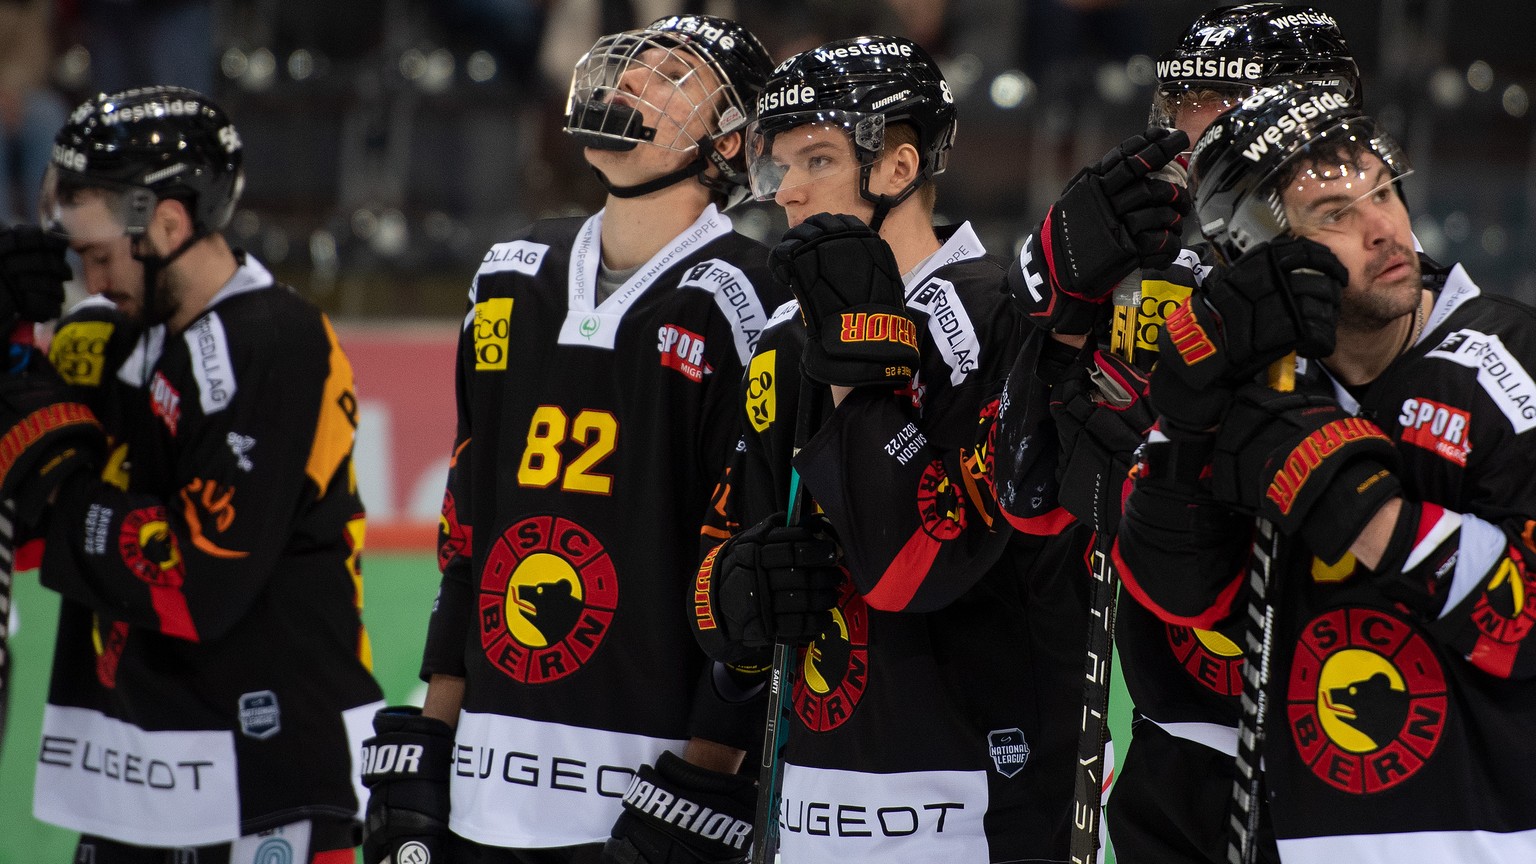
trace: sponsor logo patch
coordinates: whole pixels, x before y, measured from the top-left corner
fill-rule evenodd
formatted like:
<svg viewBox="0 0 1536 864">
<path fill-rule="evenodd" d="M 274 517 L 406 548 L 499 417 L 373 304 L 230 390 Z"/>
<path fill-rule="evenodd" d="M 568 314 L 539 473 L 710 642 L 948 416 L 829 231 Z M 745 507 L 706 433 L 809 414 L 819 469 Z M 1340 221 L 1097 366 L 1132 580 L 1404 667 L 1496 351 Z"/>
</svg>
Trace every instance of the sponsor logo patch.
<svg viewBox="0 0 1536 864">
<path fill-rule="evenodd" d="M 1031 749 L 1020 729 L 1016 727 L 1007 729 L 989 731 L 988 742 L 989 753 L 998 772 L 1004 776 L 1011 778 L 1023 770 L 1030 756 Z"/>
<path fill-rule="evenodd" d="M 525 518 L 509 527 L 492 545 L 481 575 L 478 604 L 480 636 L 485 657 L 503 673 L 521 683 L 538 684 L 556 680 L 575 672 L 591 658 L 609 632 L 618 605 L 618 580 L 612 561 L 597 537 L 581 526 L 560 516 L 542 515 Z"/>
<path fill-rule="evenodd" d="M 76 321 L 66 325 L 55 334 L 49 346 L 49 360 L 66 383 L 76 386 L 96 387 L 100 385 L 104 366 L 104 355 L 106 346 L 115 326 L 108 321 Z"/>
<path fill-rule="evenodd" d="M 281 712 L 276 694 L 271 689 L 243 694 L 239 699 L 239 716 L 242 733 L 248 737 L 260 740 L 268 739 L 281 732 Z"/>
<path fill-rule="evenodd" d="M 523 240 L 495 244 L 485 255 L 477 273 L 483 274 L 511 271 L 533 276 L 537 274 L 549 249 L 549 245 Z"/>
<path fill-rule="evenodd" d="M 928 331 L 950 371 L 950 383 L 959 387 L 978 366 L 981 347 L 975 328 L 952 282 L 932 276 L 909 292 L 906 298 L 907 308 L 925 313 L 928 319 Z"/>
<path fill-rule="evenodd" d="M 701 382 L 705 375 L 714 370 L 704 361 L 705 347 L 704 337 L 679 325 L 665 324 L 658 329 L 658 348 L 661 366 L 676 370 L 693 382 Z"/>
<path fill-rule="evenodd" d="M 1517 433 L 1524 433 L 1536 427 L 1536 385 L 1525 368 L 1505 347 L 1499 337 L 1467 329 L 1461 329 L 1450 334 L 1434 349 L 1426 353 L 1427 357 L 1446 360 L 1476 370 L 1478 383 L 1509 421 Z"/>
<path fill-rule="evenodd" d="M 154 375 L 150 384 L 151 409 L 154 415 L 160 418 L 173 436 L 177 433 L 180 414 L 180 393 L 158 369 Z"/>
<path fill-rule="evenodd" d="M 510 318 L 513 308 L 513 297 L 497 297 L 475 303 L 472 322 L 475 358 L 475 370 L 480 371 L 504 371 L 507 367 L 509 342 Z"/>
<path fill-rule="evenodd" d="M 1367 795 L 1391 789 L 1415 776 L 1433 755 L 1445 731 L 1449 706 L 1444 671 L 1428 642 L 1407 623 L 1376 609 L 1344 608 L 1317 616 L 1303 628 L 1291 668 L 1286 708 L 1291 737 L 1300 759 L 1321 782 L 1348 794 Z"/>
<path fill-rule="evenodd" d="M 766 432 L 776 419 L 776 392 L 774 374 L 776 358 L 776 350 L 768 350 L 752 358 L 747 373 L 745 411 L 751 427 L 759 433 Z"/>
<path fill-rule="evenodd" d="M 1404 401 L 1398 420 L 1404 429 L 1400 440 L 1428 450 L 1462 467 L 1466 467 L 1470 446 L 1470 415 L 1467 411 L 1427 399 L 1410 397 Z"/>
<path fill-rule="evenodd" d="M 188 328 L 185 338 L 193 359 L 192 365 L 194 377 L 198 384 L 200 405 L 204 415 L 210 415 L 227 408 L 237 389 L 226 336 L 220 317 L 215 312 L 199 319 Z"/>
</svg>

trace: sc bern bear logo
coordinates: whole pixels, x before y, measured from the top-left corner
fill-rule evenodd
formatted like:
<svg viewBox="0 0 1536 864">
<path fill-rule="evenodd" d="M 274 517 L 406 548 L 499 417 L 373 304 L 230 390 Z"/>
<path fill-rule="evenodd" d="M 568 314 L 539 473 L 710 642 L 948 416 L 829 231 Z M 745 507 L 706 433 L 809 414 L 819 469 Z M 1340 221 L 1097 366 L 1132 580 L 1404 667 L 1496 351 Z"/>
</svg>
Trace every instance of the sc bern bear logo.
<svg viewBox="0 0 1536 864">
<path fill-rule="evenodd" d="M 525 518 L 509 527 L 491 548 L 482 572 L 478 605 L 482 647 L 489 662 L 520 683 L 535 684 L 553 681 L 575 672 L 593 656 L 610 629 L 618 601 L 618 580 L 610 557 L 593 534 L 570 520 L 548 515 Z"/>
<path fill-rule="evenodd" d="M 832 610 L 833 621 L 802 653 L 800 672 L 793 685 L 793 700 L 797 716 L 812 731 L 828 731 L 841 725 L 851 717 L 868 685 L 868 609 L 861 595 L 856 593 L 851 580 L 845 579 L 837 607 Z"/>
<path fill-rule="evenodd" d="M 1301 759 L 1320 780 L 1344 792 L 1363 795 L 1387 790 L 1415 776 L 1432 756 L 1444 732 L 1448 707 L 1444 670 L 1426 640 L 1403 621 L 1376 609 L 1346 608 L 1318 616 L 1304 627 L 1293 661 L 1287 693 L 1287 714 L 1292 738 Z"/>
</svg>

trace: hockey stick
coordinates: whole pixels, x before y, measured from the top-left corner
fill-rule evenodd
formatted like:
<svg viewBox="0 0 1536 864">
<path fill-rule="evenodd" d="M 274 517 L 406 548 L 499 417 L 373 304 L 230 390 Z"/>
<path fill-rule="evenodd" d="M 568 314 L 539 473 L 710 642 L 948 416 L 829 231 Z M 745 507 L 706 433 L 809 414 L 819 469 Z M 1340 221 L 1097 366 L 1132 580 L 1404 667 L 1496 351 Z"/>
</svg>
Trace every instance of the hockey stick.
<svg viewBox="0 0 1536 864">
<path fill-rule="evenodd" d="M 1114 539 L 1101 525 L 1095 525 L 1095 544 L 1092 556 L 1092 582 L 1089 600 L 1090 622 L 1085 654 L 1085 675 L 1074 792 L 1074 808 L 1069 850 L 1071 864 L 1096 864 L 1099 855 L 1104 781 L 1116 606 L 1119 581 L 1110 558 Z M 1122 279 L 1112 293 L 1111 352 L 1128 363 L 1134 362 L 1142 297 L 1142 271 L 1138 268 Z M 1187 166 L 1181 156 L 1150 175 L 1182 187 L 1188 184 Z M 1130 394 L 1114 393 L 1100 380 L 1100 389 L 1107 401 L 1121 405 L 1129 404 Z M 1094 496 L 1096 501 L 1107 495 L 1119 496 L 1119 488 L 1099 488 Z"/>
<path fill-rule="evenodd" d="M 1262 803 L 1260 797 L 1262 748 L 1265 739 L 1277 592 L 1273 569 L 1280 552 L 1280 535 L 1269 520 L 1258 518 L 1249 571 L 1250 594 L 1244 633 L 1243 687 L 1235 764 L 1237 770 L 1231 800 L 1228 857 L 1229 864 L 1254 864 L 1257 852 L 1257 835 Z M 1288 392 L 1294 389 L 1295 357 L 1292 353 L 1269 367 L 1269 386 L 1276 391 Z"/>
<path fill-rule="evenodd" d="M 0 745 L 3 745 L 12 675 L 12 660 L 8 642 L 10 631 L 9 624 L 11 611 L 15 542 L 15 504 L 8 499 L 0 502 Z M 23 321 L 16 324 L 10 343 L 13 352 L 17 347 L 30 347 L 33 342 L 33 323 Z M 6 374 L 17 374 L 20 370 L 14 357 L 9 360 L 11 365 Z"/>
<path fill-rule="evenodd" d="M 782 640 L 774 644 L 772 667 L 768 684 L 768 702 L 759 772 L 758 792 L 750 864 L 770 864 L 777 850 L 779 833 L 778 817 L 783 771 L 783 750 L 788 738 L 791 704 L 791 677 L 796 647 Z M 796 423 L 791 459 L 798 454 L 819 425 L 821 389 L 802 374 L 796 410 Z M 808 497 L 797 471 L 791 469 L 787 525 L 801 525 Z"/>
</svg>

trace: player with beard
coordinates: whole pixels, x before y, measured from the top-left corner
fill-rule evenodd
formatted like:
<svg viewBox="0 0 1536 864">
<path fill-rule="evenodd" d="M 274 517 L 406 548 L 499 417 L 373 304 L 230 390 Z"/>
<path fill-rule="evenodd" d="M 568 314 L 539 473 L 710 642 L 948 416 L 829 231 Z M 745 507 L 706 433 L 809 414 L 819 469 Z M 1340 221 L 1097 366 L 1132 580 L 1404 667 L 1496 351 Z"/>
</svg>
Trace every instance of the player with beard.
<svg viewBox="0 0 1536 864">
<path fill-rule="evenodd" d="M 1052 530 L 1066 515 L 1046 509 L 1057 501 L 1075 519 L 1112 539 L 1120 514 L 1120 488 L 1154 416 L 1146 397 L 1147 373 L 1158 356 L 1158 338 L 1166 314 L 1193 291 L 1202 290 L 1209 304 L 1254 291 L 1273 290 L 1279 271 L 1267 260 L 1250 260 L 1241 271 L 1215 272 L 1217 261 L 1204 241 L 1180 249 L 1170 266 L 1145 266 L 1122 282 L 1111 301 L 1110 283 L 1133 266 L 1127 253 L 1090 305 L 1065 295 L 1050 309 L 1030 294 L 1028 274 L 1045 264 L 1037 252 L 1027 269 L 1022 257 L 1009 270 L 1014 296 L 1059 334 L 1037 357 L 1021 356 L 1009 380 L 1009 401 L 998 423 L 998 494 L 1005 515 L 1023 530 Z M 1132 600 L 1115 606 L 1113 637 L 1132 704 L 1132 739 L 1116 749 L 1121 756 L 1105 820 L 1119 861 L 1224 861 L 1241 686 L 1241 623 L 1214 630 L 1169 625 Z M 1358 71 L 1333 17 L 1311 6 L 1251 2 L 1204 12 L 1191 22 L 1175 48 L 1157 59 L 1158 88 L 1149 118 L 1154 127 L 1175 129 L 1195 140 L 1214 119 L 1266 84 L 1295 81 L 1337 85 L 1358 103 L 1361 93 Z M 1086 270 L 1103 269 L 1093 261 L 1114 251 L 1082 244 L 1078 250 Z M 1283 260 L 1286 267 L 1305 267 L 1309 257 L 1298 242 Z M 1071 215 L 1070 198 L 1057 204 Z"/>
<path fill-rule="evenodd" d="M 0 266 L 7 292 L 51 290 L 54 307 L 6 298 L 23 318 L 50 318 L 62 297 L 65 241 L 79 254 L 88 298 L 59 325 L 48 360 L 27 354 L 0 383 L 5 432 L 0 492 L 45 539 L 40 581 L 62 597 L 52 676 L 43 724 L 33 811 L 40 819 L 81 833 L 75 860 L 112 864 L 158 864 L 190 860 L 255 864 L 280 851 L 294 860 L 330 864 L 354 860 L 360 798 L 353 758 L 381 701 L 361 620 L 360 550 L 366 526 L 350 463 L 357 410 L 351 368 L 325 316 L 222 236 L 243 187 L 241 138 L 227 115 L 206 96 L 181 88 L 153 87 L 94 97 L 77 108 L 56 139 L 41 198 L 44 228 L 60 240 L 46 240 L 34 229 L 12 229 L 8 245 L 33 247 L 30 255 L 7 254 Z"/>
<path fill-rule="evenodd" d="M 1536 309 L 1482 293 L 1460 266 L 1444 268 L 1416 254 L 1400 182 L 1409 172 L 1403 151 L 1341 91 L 1292 85 L 1264 89 L 1212 125 L 1193 150 L 1192 173 L 1199 223 L 1225 262 L 1249 260 L 1289 237 L 1304 237 L 1329 249 L 1329 271 L 1348 274 L 1336 312 L 1315 295 L 1316 274 L 1289 274 L 1289 294 L 1216 308 L 1197 296 L 1170 315 L 1151 389 L 1160 424 L 1141 453 L 1115 547 L 1128 591 L 1173 626 L 1213 629 L 1227 624 L 1246 603 L 1245 564 L 1253 515 L 1272 521 L 1285 540 L 1270 570 L 1279 587 L 1264 763 L 1265 797 L 1280 860 L 1522 861 L 1536 853 L 1536 818 L 1506 795 L 1536 767 L 1519 752 L 1493 743 L 1523 739 L 1536 731 L 1532 684 L 1532 520 L 1536 504 L 1528 479 L 1536 457 L 1530 369 L 1536 362 Z M 1302 357 L 1294 394 L 1233 382 L 1294 350 Z M 1290 317 L 1282 306 L 1299 311 L 1299 328 L 1273 326 Z"/>
<path fill-rule="evenodd" d="M 772 309 L 788 295 L 767 276 L 766 249 L 734 231 L 722 208 L 746 195 L 742 134 L 771 63 L 756 37 L 733 21 L 684 14 L 599 39 L 574 68 L 565 127 L 608 192 L 604 209 L 590 217 L 541 221 L 488 250 L 473 280 L 460 339 L 457 373 L 458 423 L 440 533 L 441 588 L 430 622 L 421 675 L 430 682 L 424 710 L 390 709 L 377 716 L 364 771 L 371 789 L 366 860 L 510 862 L 680 862 L 741 860 L 750 843 L 753 781 L 735 773 L 749 740 L 732 740 L 731 707 L 718 701 L 706 658 L 689 634 L 682 603 L 700 554 L 698 531 L 716 481 L 738 439 L 733 400 L 744 365 Z M 403 765 L 387 755 L 410 747 L 424 758 Z"/>
</svg>

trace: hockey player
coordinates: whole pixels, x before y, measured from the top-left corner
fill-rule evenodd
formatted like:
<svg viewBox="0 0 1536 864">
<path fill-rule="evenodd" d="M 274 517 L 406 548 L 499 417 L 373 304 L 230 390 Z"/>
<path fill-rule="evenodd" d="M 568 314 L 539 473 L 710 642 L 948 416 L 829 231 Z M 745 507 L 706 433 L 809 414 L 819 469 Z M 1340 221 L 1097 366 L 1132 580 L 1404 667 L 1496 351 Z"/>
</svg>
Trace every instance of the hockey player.
<svg viewBox="0 0 1536 864">
<path fill-rule="evenodd" d="M 1166 624 L 1129 598 L 1116 607 L 1114 638 L 1133 705 L 1132 740 L 1118 769 L 1106 819 L 1118 860 L 1135 862 L 1168 860 L 1224 862 L 1241 685 L 1240 624 L 1216 630 Z M 1146 394 L 1148 370 L 1155 359 L 1164 316 L 1206 278 L 1215 292 L 1251 291 L 1271 277 L 1268 260 L 1249 261 L 1243 269 L 1211 276 L 1214 261 L 1203 242 L 1180 250 L 1172 266 L 1143 268 L 1128 307 L 1117 296 L 1112 328 L 1106 290 L 1096 311 L 1086 310 L 1098 334 L 1077 362 L 1068 363 L 1048 344 L 1039 365 L 1019 367 L 1036 378 L 1059 379 L 1048 400 L 1061 450 L 1058 487 L 1061 504 L 1075 517 L 1112 538 L 1119 517 L 1121 485 L 1153 417 Z M 1314 7 L 1258 3 L 1214 9 L 1195 18 L 1174 50 L 1157 60 L 1159 83 L 1151 123 L 1198 137 L 1213 119 L 1265 84 L 1293 80 L 1335 84 L 1357 101 L 1360 95 L 1359 73 L 1334 19 Z M 1017 412 L 1000 420 L 998 459 L 1005 513 L 1024 525 L 1056 522 L 1029 508 L 1031 489 L 1056 478 L 1026 472 L 1047 434 L 1028 438 L 1012 427 L 1031 413 Z M 1029 301 L 1021 265 L 1011 270 L 1015 296 Z M 1295 246 L 1286 266 L 1305 266 L 1308 257 Z M 1099 381 L 1113 381 L 1119 397 L 1111 403 Z M 1033 439 L 1035 453 L 1017 446 Z M 1047 400 L 1034 399 L 1036 416 Z"/>
<path fill-rule="evenodd" d="M 743 747 L 705 717 L 710 691 L 705 658 L 689 634 L 682 603 L 700 554 L 697 530 L 738 435 L 733 407 L 743 368 L 771 310 L 786 296 L 765 271 L 766 249 L 736 233 L 720 208 L 746 188 L 741 135 L 771 63 L 755 36 L 732 21 L 704 16 L 676 16 L 602 39 L 576 64 L 565 126 L 609 193 L 604 210 L 590 217 L 542 221 L 488 251 L 472 284 L 458 358 L 458 428 L 444 506 L 440 547 L 442 586 L 432 614 L 422 669 L 430 687 L 422 714 L 391 708 L 375 719 L 367 861 L 446 855 L 450 860 L 496 862 L 597 861 L 635 862 L 744 860 L 750 839 L 754 781 L 735 774 Z M 384 753 L 415 746 L 421 762 L 388 764 Z"/>
<path fill-rule="evenodd" d="M 1515 861 L 1536 857 L 1536 817 L 1509 795 L 1536 768 L 1525 751 L 1500 745 L 1536 733 L 1529 636 L 1533 619 L 1531 466 L 1536 459 L 1528 370 L 1536 363 L 1536 309 L 1482 293 L 1459 265 L 1449 270 L 1415 255 L 1408 212 L 1397 184 L 1408 171 L 1400 148 L 1338 90 L 1285 86 L 1265 89 L 1213 124 L 1194 149 L 1197 214 L 1209 240 L 1226 261 L 1249 261 L 1296 235 L 1330 249 L 1332 271 L 1348 275 L 1336 319 L 1319 296 L 1319 273 L 1284 273 L 1282 288 L 1186 304 L 1171 315 L 1151 387 L 1162 430 L 1144 448 L 1118 537 L 1126 586 L 1171 625 L 1209 629 L 1221 626 L 1244 604 L 1251 513 L 1271 520 L 1285 540 L 1270 570 L 1279 587 L 1264 758 L 1265 797 L 1282 861 Z M 1260 367 L 1289 350 L 1320 359 L 1298 369 L 1297 393 L 1283 395 L 1220 373 Z"/>
<path fill-rule="evenodd" d="M 79 253 L 89 299 L 60 326 L 50 358 L 26 356 L 23 370 L 0 377 L 3 437 L 0 496 L 15 501 L 21 520 L 46 534 L 40 580 L 63 597 L 39 755 L 33 813 L 41 820 L 81 833 L 75 860 L 107 864 L 294 861 L 340 864 L 354 860 L 360 801 L 353 758 L 382 697 L 369 672 L 369 648 L 360 620 L 363 512 L 350 463 L 356 415 L 351 368 L 325 316 L 221 236 L 242 189 L 242 140 L 226 114 L 205 96 L 182 88 L 154 87 L 95 97 L 78 107 L 58 135 L 42 193 L 43 223 Z M 36 242 L 36 256 L 56 255 L 46 271 L 55 281 L 68 274 L 60 245 Z M 54 306 L 16 302 L 27 316 L 52 317 L 63 294 L 56 281 Z M 14 254 L 0 265 L 6 290 L 16 290 Z M 40 257 L 32 257 L 31 285 L 38 287 Z"/>
<path fill-rule="evenodd" d="M 796 661 L 778 824 L 782 860 L 801 862 L 1062 860 L 1069 812 L 1075 707 L 1058 696 L 1081 672 L 1076 654 L 1061 663 L 1059 636 L 1083 628 L 1081 601 L 1060 550 L 1035 541 L 1009 555 L 1010 532 L 990 500 L 985 442 L 1003 372 L 1025 331 L 1003 291 L 1003 270 L 989 258 L 969 224 L 934 227 L 935 176 L 944 170 L 955 133 L 955 105 L 940 71 L 922 49 L 904 38 L 871 36 L 822 44 L 781 64 L 765 89 L 748 136 L 754 194 L 783 206 L 791 229 L 773 252 L 775 272 L 799 298 L 779 310 L 750 364 L 744 393 L 745 447 L 728 480 L 717 527 L 739 529 L 701 565 L 694 626 L 707 651 L 740 666 L 762 665 L 774 640 L 808 643 Z M 804 412 L 824 421 L 793 462 L 824 515 L 786 529 L 793 437 Z M 831 569 L 830 535 L 841 548 L 846 578 Z M 801 400 L 801 372 L 813 385 Z"/>
</svg>

